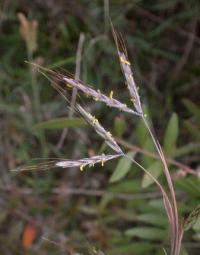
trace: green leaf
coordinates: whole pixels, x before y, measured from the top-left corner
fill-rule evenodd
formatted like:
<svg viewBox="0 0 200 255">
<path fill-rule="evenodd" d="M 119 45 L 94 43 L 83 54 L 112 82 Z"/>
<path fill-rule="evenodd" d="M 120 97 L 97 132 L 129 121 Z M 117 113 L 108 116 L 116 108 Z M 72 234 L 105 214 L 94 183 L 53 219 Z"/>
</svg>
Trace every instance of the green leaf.
<svg viewBox="0 0 200 255">
<path fill-rule="evenodd" d="M 135 254 L 139 255 L 149 254 L 153 250 L 155 245 L 154 245 L 149 242 L 139 242 L 135 241 L 137 242 L 133 242 L 126 244 L 115 244 L 113 248 L 112 246 L 112 252 L 109 254 L 114 255 L 131 254 Z"/>
<path fill-rule="evenodd" d="M 142 119 L 140 119 L 137 125 L 136 131 L 137 135 L 138 142 L 141 147 L 144 147 L 144 145 L 149 138 L 149 134 L 147 129 Z M 145 114 L 149 117 L 148 118 L 149 122 L 151 122 L 151 117 L 147 107 L 144 105 L 143 109 Z"/>
<path fill-rule="evenodd" d="M 188 122 L 190 121 L 186 121 L 185 120 L 184 125 L 187 129 L 189 133 L 193 136 L 196 141 L 199 142 L 200 140 L 200 136 L 199 127 L 193 123 Z"/>
<path fill-rule="evenodd" d="M 63 66 L 67 64 L 74 64 L 76 60 L 74 56 L 66 58 L 65 58 L 56 62 L 55 62 L 47 67 L 47 68 L 52 69 L 56 67 L 57 68 Z"/>
<path fill-rule="evenodd" d="M 125 232 L 126 235 L 132 237 L 136 237 L 148 240 L 163 240 L 166 235 L 166 231 L 162 229 L 151 227 L 137 227 L 130 229 Z"/>
<path fill-rule="evenodd" d="M 59 118 L 55 119 L 38 123 L 39 124 L 34 125 L 35 128 L 40 129 L 56 129 L 71 128 L 76 128 L 81 127 L 86 125 L 86 122 L 81 118 Z"/>
<path fill-rule="evenodd" d="M 137 135 L 136 135 L 138 142 L 139 146 L 145 150 L 151 153 L 155 153 L 156 152 L 155 145 L 154 145 L 147 129 L 145 125 L 144 124 L 143 120 L 139 120 L 138 124 L 137 125 L 136 131 Z M 142 165 L 146 168 L 150 165 L 156 160 L 151 157 L 147 157 L 146 155 L 141 154 L 141 161 Z M 151 123 L 151 117 L 150 115 L 147 107 L 144 107 L 144 112 L 148 117 L 148 122 Z"/>
<path fill-rule="evenodd" d="M 189 255 L 185 248 L 183 246 L 181 249 L 181 253 L 179 254 L 184 255 Z"/>
<path fill-rule="evenodd" d="M 162 165 L 160 161 L 156 161 L 146 170 L 152 175 L 156 178 L 158 178 L 162 172 Z M 154 181 L 149 175 L 145 173 L 143 176 L 142 183 L 142 187 L 145 188 L 149 186 L 153 183 L 154 183 Z"/>
<path fill-rule="evenodd" d="M 178 124 L 178 117 L 176 113 L 173 113 L 171 117 L 167 126 L 166 133 L 165 131 L 164 144 L 164 150 L 167 155 L 173 155 L 174 152 L 176 148 L 176 143 L 178 136 L 179 129 Z"/>
<path fill-rule="evenodd" d="M 124 118 L 120 117 L 116 117 L 114 123 L 114 130 L 117 137 L 122 137 L 122 136 L 126 130 L 127 126 Z"/>
<path fill-rule="evenodd" d="M 176 180 L 176 184 L 178 187 L 179 188 L 184 191 L 188 193 L 188 194 L 194 198 L 195 198 L 199 199 L 200 197 L 200 180 L 195 176 L 189 176 L 186 178 L 178 179 Z"/>
<path fill-rule="evenodd" d="M 166 21 L 161 23 L 161 25 L 157 26 L 156 27 L 153 31 L 151 31 L 148 35 L 152 38 L 159 35 L 170 26 L 173 21 L 172 17 L 171 19 L 167 19 Z"/>
<path fill-rule="evenodd" d="M 99 205 L 99 209 L 102 210 L 105 208 L 106 208 L 107 205 L 113 200 L 114 196 L 114 194 L 110 194 L 112 193 L 108 194 L 105 194 L 102 198 Z"/>
<path fill-rule="evenodd" d="M 195 118 L 198 122 L 200 125 L 200 107 L 192 102 L 192 101 L 185 99 L 183 99 L 183 103 L 187 109 Z"/>
<path fill-rule="evenodd" d="M 167 255 L 167 253 L 165 249 L 163 247 L 163 251 L 165 255 Z"/>
<path fill-rule="evenodd" d="M 110 179 L 110 181 L 111 183 L 116 182 L 120 180 L 127 175 L 128 172 L 130 171 L 132 162 L 128 159 L 126 157 L 122 157 L 119 161 L 118 165 L 117 166 Z M 132 151 L 128 153 L 127 152 L 127 156 L 131 157 L 131 158 L 133 157 L 135 153 Z"/>
<path fill-rule="evenodd" d="M 143 147 L 146 141 L 149 136 L 148 132 L 142 120 L 139 120 L 136 130 L 138 142 L 141 147 Z"/>
<path fill-rule="evenodd" d="M 160 227 L 165 227 L 168 223 L 168 221 L 166 217 L 163 217 L 163 214 L 159 213 L 155 213 L 156 212 L 152 213 L 147 213 L 138 215 L 137 219 L 140 221 Z"/>
<path fill-rule="evenodd" d="M 142 146 L 142 148 L 148 152 L 152 153 L 153 154 L 157 153 L 156 152 L 155 146 L 152 141 L 152 139 L 148 136 L 145 142 Z M 145 155 L 141 155 L 141 160 L 144 167 L 147 168 L 156 161 L 155 160 L 155 159 L 151 157 L 149 157 Z"/>
<path fill-rule="evenodd" d="M 117 193 L 136 193 L 141 191 L 141 187 L 140 182 L 138 179 L 133 179 L 129 180 L 125 179 L 125 180 L 122 181 L 124 182 L 120 182 L 113 184 L 115 185 L 110 185 L 109 190 L 110 192 Z M 137 169 L 134 167 L 138 167 L 133 165 L 131 168 L 132 170 Z"/>
<path fill-rule="evenodd" d="M 193 227 L 193 230 L 195 230 L 195 232 L 199 232 L 200 234 L 200 217 L 199 217 Z"/>
</svg>

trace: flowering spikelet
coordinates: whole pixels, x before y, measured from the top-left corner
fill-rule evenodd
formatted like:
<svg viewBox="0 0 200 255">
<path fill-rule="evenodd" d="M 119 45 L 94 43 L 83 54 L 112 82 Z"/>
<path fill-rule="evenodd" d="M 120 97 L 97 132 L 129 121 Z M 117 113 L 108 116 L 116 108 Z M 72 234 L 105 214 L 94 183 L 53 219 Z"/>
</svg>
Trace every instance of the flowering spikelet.
<svg viewBox="0 0 200 255">
<path fill-rule="evenodd" d="M 121 154 L 110 155 L 106 155 L 102 154 L 104 155 L 94 156 L 90 158 L 85 158 L 77 160 L 62 160 L 64 159 L 57 160 L 53 160 L 46 162 L 42 162 L 34 165 L 22 167 L 15 169 L 11 170 L 14 171 L 20 172 L 23 171 L 31 171 L 33 170 L 38 171 L 47 170 L 59 167 L 64 168 L 66 168 L 79 167 L 82 172 L 85 166 L 94 167 L 95 164 L 100 163 L 102 167 L 103 166 L 105 162 L 106 162 L 115 158 L 122 156 Z"/>
<path fill-rule="evenodd" d="M 94 156 L 90 158 L 85 158 L 78 160 L 74 161 L 70 160 L 60 161 L 56 163 L 56 166 L 64 168 L 73 167 L 80 167 L 80 170 L 83 171 L 84 167 L 88 166 L 90 167 L 94 167 L 95 164 L 100 163 L 102 167 L 103 166 L 105 162 L 121 156 L 121 154 L 111 155 L 104 155 L 104 154 L 102 155 Z"/>
<path fill-rule="evenodd" d="M 62 74 L 44 67 L 37 65 L 34 63 L 31 64 L 38 68 L 38 70 L 50 80 L 52 80 L 50 78 L 46 76 L 44 72 L 47 72 L 53 79 L 52 86 L 68 101 L 67 96 L 66 98 L 66 93 L 68 89 L 75 88 L 80 91 L 85 95 L 92 98 L 96 101 L 104 102 L 107 106 L 119 109 L 121 111 L 122 111 L 140 116 L 142 115 L 142 113 L 138 111 L 134 111 L 134 110 L 129 108 L 126 104 L 124 104 L 117 100 L 113 98 L 113 91 L 111 91 L 109 97 L 104 94 L 99 90 L 95 90 L 88 85 L 89 84 L 85 85 L 81 80 L 74 79 L 73 75 L 68 72 L 65 72 L 65 75 L 62 75 Z M 65 84 L 60 84 L 56 82 L 55 81 L 56 78 L 58 82 L 59 81 L 60 81 Z"/>
<path fill-rule="evenodd" d="M 69 85 L 77 89 L 85 94 L 85 95 L 90 96 L 96 101 L 100 101 L 105 103 L 109 106 L 112 107 L 117 108 L 122 111 L 138 115 L 141 115 L 141 113 L 137 111 L 135 111 L 127 107 L 127 105 L 122 103 L 117 100 L 113 98 L 113 92 L 110 93 L 110 96 L 106 96 L 106 95 L 102 93 L 98 90 L 97 91 L 92 88 L 88 85 L 83 84 L 80 80 L 75 80 L 75 79 L 71 77 L 63 76 L 63 80 L 67 83 L 66 87 L 70 86 Z"/>
<path fill-rule="evenodd" d="M 113 27 L 112 26 L 112 30 L 114 38 L 117 48 L 119 59 L 122 71 L 125 77 L 126 83 L 131 97 L 131 101 L 132 101 L 136 111 L 139 115 L 142 115 L 143 113 L 141 105 L 140 98 L 138 93 L 138 89 L 135 82 L 131 68 L 131 65 L 128 59 L 127 51 L 125 45 L 121 36 L 115 31 Z"/>
<path fill-rule="evenodd" d="M 86 121 L 92 126 L 93 126 L 96 132 L 105 140 L 106 144 L 110 147 L 116 152 L 120 154 L 122 154 L 122 150 L 121 149 L 117 143 L 112 136 L 111 133 L 106 131 L 96 118 L 89 113 L 79 105 L 77 105 L 77 108 Z"/>
</svg>

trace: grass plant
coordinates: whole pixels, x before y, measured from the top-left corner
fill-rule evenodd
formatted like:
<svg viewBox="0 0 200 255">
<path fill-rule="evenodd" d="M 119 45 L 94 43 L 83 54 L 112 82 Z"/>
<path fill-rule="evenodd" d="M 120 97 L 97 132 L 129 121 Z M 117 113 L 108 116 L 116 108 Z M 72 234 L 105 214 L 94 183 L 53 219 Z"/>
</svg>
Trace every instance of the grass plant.
<svg viewBox="0 0 200 255">
<path fill-rule="evenodd" d="M 152 130 L 152 128 L 142 107 L 142 104 L 138 90 L 131 67 L 124 41 L 121 35 L 116 32 L 112 24 L 111 23 L 112 32 L 117 48 L 119 60 L 126 85 L 130 95 L 130 99 L 133 105 L 133 109 L 125 104 L 117 100 L 113 96 L 113 91 L 111 91 L 109 97 L 99 90 L 94 89 L 69 73 L 62 74 L 56 71 L 50 70 L 32 63 L 39 71 L 50 79 L 54 88 L 69 102 L 68 94 L 68 90 L 72 89 L 96 101 L 105 103 L 109 107 L 118 109 L 121 112 L 125 112 L 132 115 L 135 115 L 142 120 L 151 138 L 157 152 L 159 159 L 162 164 L 163 170 L 167 183 L 168 189 L 141 164 L 132 157 L 124 152 L 110 132 L 106 131 L 97 118 L 89 113 L 80 103 L 73 103 L 73 109 L 83 117 L 87 123 L 93 127 L 97 134 L 101 136 L 105 142 L 114 152 L 114 154 L 108 155 L 104 154 L 77 160 L 53 159 L 47 162 L 42 162 L 38 164 L 26 167 L 20 167 L 14 171 L 44 170 L 48 170 L 51 168 L 64 168 L 79 167 L 82 172 L 87 166 L 92 167 L 96 164 L 101 164 L 102 168 L 106 162 L 120 157 L 124 157 L 135 164 L 151 178 L 158 187 L 162 195 L 163 201 L 168 219 L 170 231 L 170 251 L 163 250 L 164 254 L 176 255 L 180 255 L 182 238 L 184 230 L 199 216 L 199 207 L 191 214 L 189 219 L 180 223 L 177 205 L 176 196 L 172 179 L 165 155 L 157 139 Z"/>
</svg>

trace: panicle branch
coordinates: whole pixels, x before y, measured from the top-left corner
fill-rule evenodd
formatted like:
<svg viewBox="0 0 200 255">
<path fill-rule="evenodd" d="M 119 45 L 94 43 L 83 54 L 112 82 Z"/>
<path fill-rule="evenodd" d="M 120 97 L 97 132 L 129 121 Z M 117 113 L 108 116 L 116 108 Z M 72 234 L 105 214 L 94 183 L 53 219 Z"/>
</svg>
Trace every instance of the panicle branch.
<svg viewBox="0 0 200 255">
<path fill-rule="evenodd" d="M 141 113 L 140 113 L 129 108 L 128 108 L 126 104 L 124 104 L 117 100 L 112 97 L 113 93 L 111 90 L 110 96 L 106 96 L 106 95 L 100 92 L 100 90 L 95 90 L 88 85 L 83 84 L 81 81 L 73 79 L 73 78 L 65 76 L 63 76 L 63 82 L 64 80 L 67 84 L 67 85 L 77 89 L 86 95 L 92 97 L 95 101 L 99 101 L 103 102 L 110 107 L 113 107 L 125 112 L 130 113 L 141 116 Z"/>
<path fill-rule="evenodd" d="M 123 153 L 120 147 L 112 136 L 111 133 L 106 131 L 103 126 L 99 123 L 98 119 L 93 116 L 82 107 L 78 104 L 77 103 L 77 108 L 78 110 L 84 118 L 95 130 L 105 141 L 106 144 L 110 147 L 116 152 L 119 154 L 121 154 Z"/>
<path fill-rule="evenodd" d="M 85 158 L 78 160 L 75 161 L 71 160 L 60 161 L 56 163 L 56 166 L 64 168 L 75 167 L 80 167 L 80 170 L 83 171 L 84 167 L 88 166 L 90 167 L 94 167 L 95 164 L 100 163 L 101 163 L 102 168 L 104 165 L 104 163 L 115 158 L 122 156 L 122 154 L 108 155 L 107 155 L 101 154 L 103 155 L 94 156 L 89 158 Z"/>
<path fill-rule="evenodd" d="M 95 164 L 100 163 L 101 163 L 102 166 L 104 166 L 104 163 L 115 158 L 122 156 L 122 154 L 108 155 L 106 155 L 102 154 L 102 155 L 90 157 L 91 158 L 85 158 L 77 160 L 52 160 L 47 162 L 43 162 L 33 165 L 22 167 L 17 168 L 10 171 L 20 172 L 25 171 L 42 171 L 60 167 L 61 168 L 65 168 L 80 167 L 81 172 L 85 166 L 94 167 Z"/>
</svg>

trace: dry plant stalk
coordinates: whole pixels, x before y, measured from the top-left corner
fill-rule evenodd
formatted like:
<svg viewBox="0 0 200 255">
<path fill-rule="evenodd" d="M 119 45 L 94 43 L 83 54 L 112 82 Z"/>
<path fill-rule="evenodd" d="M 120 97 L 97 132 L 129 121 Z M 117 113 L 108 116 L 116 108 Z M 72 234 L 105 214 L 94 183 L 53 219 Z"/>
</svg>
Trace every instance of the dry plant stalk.
<svg viewBox="0 0 200 255">
<path fill-rule="evenodd" d="M 96 118 L 93 116 L 78 103 L 74 107 L 75 111 L 80 113 L 83 117 L 105 141 L 105 143 L 117 154 L 109 155 L 102 155 L 76 160 L 52 160 L 48 162 L 43 162 L 39 164 L 27 167 L 16 169 L 17 171 L 38 170 L 45 170 L 58 167 L 64 168 L 73 167 L 80 167 L 80 171 L 86 166 L 92 167 L 97 163 L 104 165 L 104 162 L 123 156 L 130 160 L 138 166 L 147 174 L 152 178 L 160 190 L 162 196 L 169 222 L 170 228 L 170 255 L 180 255 L 181 243 L 183 235 L 183 224 L 179 224 L 179 219 L 178 214 L 176 197 L 172 180 L 162 148 L 154 135 L 143 111 L 137 87 L 132 73 L 130 61 L 128 60 L 128 56 L 125 45 L 121 36 L 116 32 L 111 23 L 114 38 L 116 45 L 122 71 L 124 75 L 128 90 L 130 94 L 131 100 L 133 102 L 134 110 L 117 100 L 113 98 L 113 92 L 111 91 L 110 96 L 107 96 L 98 90 L 97 91 L 88 85 L 85 85 L 82 81 L 75 79 L 72 75 L 68 73 L 64 75 L 40 66 L 37 66 L 40 72 L 46 76 L 45 72 L 55 79 L 55 78 L 62 83 L 60 84 L 53 81 L 51 84 L 69 103 L 67 96 L 67 92 L 69 88 L 75 89 L 92 98 L 96 101 L 104 102 L 107 106 L 117 108 L 117 109 L 140 117 L 143 121 L 151 137 L 163 166 L 164 173 L 168 184 L 169 196 L 164 186 L 139 163 L 125 154 L 122 149 L 117 143 L 110 133 L 106 131 Z M 188 220 L 188 225 L 196 219 L 196 215 L 199 214 L 199 207 L 191 216 Z"/>
<path fill-rule="evenodd" d="M 22 37 L 25 42 L 29 53 L 32 54 L 37 48 L 37 38 L 38 24 L 37 20 L 35 20 L 29 21 L 23 13 L 18 13 L 17 15 L 20 22 L 20 32 Z"/>
</svg>

